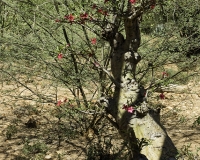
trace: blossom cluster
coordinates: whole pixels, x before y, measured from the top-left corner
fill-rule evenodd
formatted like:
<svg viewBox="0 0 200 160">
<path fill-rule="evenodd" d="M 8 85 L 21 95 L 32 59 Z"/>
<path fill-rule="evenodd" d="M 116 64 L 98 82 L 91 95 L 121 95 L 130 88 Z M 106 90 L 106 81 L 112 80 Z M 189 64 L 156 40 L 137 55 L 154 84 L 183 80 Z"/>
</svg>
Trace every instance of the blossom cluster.
<svg viewBox="0 0 200 160">
<path fill-rule="evenodd" d="M 87 12 L 83 12 L 85 13 L 82 13 L 78 16 L 76 16 L 71 13 L 67 15 L 64 16 L 64 20 L 68 20 L 66 21 L 69 22 L 71 24 L 75 22 L 77 22 L 83 24 L 84 24 L 86 20 L 91 20 L 92 22 L 93 18 L 93 14 L 90 14 L 90 16 Z M 93 4 L 92 7 L 93 10 L 96 9 L 96 13 L 103 14 L 101 15 L 108 16 L 108 11 L 100 7 L 99 7 L 95 4 Z M 58 23 L 62 21 L 63 20 L 57 19 L 54 21 Z M 109 1 L 110 0 L 105 0 L 105 3 Z"/>
<path fill-rule="evenodd" d="M 128 1 L 132 4 L 136 3 L 136 0 L 130 0 Z"/>
</svg>

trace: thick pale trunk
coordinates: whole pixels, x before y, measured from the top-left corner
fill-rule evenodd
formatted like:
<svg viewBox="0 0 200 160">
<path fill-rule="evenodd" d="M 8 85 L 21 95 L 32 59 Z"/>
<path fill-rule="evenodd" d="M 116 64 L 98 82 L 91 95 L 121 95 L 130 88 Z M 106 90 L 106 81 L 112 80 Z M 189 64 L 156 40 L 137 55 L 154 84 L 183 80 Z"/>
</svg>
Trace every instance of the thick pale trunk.
<svg viewBox="0 0 200 160">
<path fill-rule="evenodd" d="M 168 136 L 165 130 L 160 123 L 159 110 L 154 110 L 143 100 L 144 98 L 145 90 L 135 81 L 134 74 L 129 73 L 135 69 L 136 65 L 136 59 L 134 58 L 139 56 L 135 52 L 129 51 L 121 54 L 123 58 L 119 58 L 122 60 L 119 64 L 119 59 L 115 61 L 115 58 L 112 59 L 112 66 L 115 68 L 114 66 L 118 67 L 121 66 L 121 77 L 119 81 L 120 85 L 116 86 L 112 104 L 110 108 L 111 113 L 115 118 L 119 128 L 119 131 L 122 136 L 129 144 L 131 148 L 131 159 L 137 160 L 140 158 L 145 157 L 150 160 L 154 160 L 169 159 L 171 160 L 176 158 L 177 151 L 174 145 L 171 140 Z M 134 107 L 135 109 L 134 113 L 130 113 L 122 107 L 125 105 Z M 135 64 L 129 64 L 133 61 Z M 133 66 L 133 68 L 129 66 L 129 65 Z"/>
<path fill-rule="evenodd" d="M 132 153 L 130 159 L 138 160 L 140 158 L 145 157 L 150 160 L 170 159 L 175 158 L 177 153 L 176 149 L 171 140 L 168 136 L 166 132 L 160 123 L 159 110 L 155 110 L 151 109 L 145 101 L 143 101 L 145 92 L 143 88 L 139 86 L 139 85 L 135 80 L 133 74 L 129 74 L 130 70 L 133 70 L 133 68 L 129 67 L 129 63 L 133 61 L 134 57 L 136 56 L 133 52 L 127 51 L 129 52 L 121 53 L 123 57 L 121 63 L 115 61 L 116 58 L 112 59 L 113 66 L 115 63 L 116 67 L 121 66 L 121 77 L 119 82 L 121 86 L 116 86 L 116 87 L 113 99 L 114 102 L 110 108 L 112 114 L 115 118 L 119 128 L 119 131 L 122 136 L 129 144 L 131 148 Z M 127 112 L 123 107 L 124 105 L 131 106 L 135 107 L 135 111 L 132 113 Z"/>
</svg>

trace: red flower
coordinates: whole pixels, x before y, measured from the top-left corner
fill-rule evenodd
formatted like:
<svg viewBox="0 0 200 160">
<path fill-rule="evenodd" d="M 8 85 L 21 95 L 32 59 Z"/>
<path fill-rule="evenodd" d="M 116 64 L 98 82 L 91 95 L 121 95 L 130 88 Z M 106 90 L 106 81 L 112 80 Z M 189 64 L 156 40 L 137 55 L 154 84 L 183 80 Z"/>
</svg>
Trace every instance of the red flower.
<svg viewBox="0 0 200 160">
<path fill-rule="evenodd" d="M 84 19 L 88 19 L 88 14 L 86 13 L 82 14 L 80 14 L 81 19 L 86 20 Z"/>
<path fill-rule="evenodd" d="M 63 54 L 61 53 L 59 53 L 57 57 L 59 60 L 63 58 Z"/>
<path fill-rule="evenodd" d="M 103 14 L 103 10 L 102 9 L 98 9 L 97 12 Z"/>
<path fill-rule="evenodd" d="M 125 109 L 127 112 L 132 113 L 134 112 L 134 108 L 131 106 L 123 105 L 123 108 L 121 109 Z"/>
<path fill-rule="evenodd" d="M 136 0 L 129 0 L 129 2 L 133 4 L 136 3 Z"/>
<path fill-rule="evenodd" d="M 164 93 L 162 93 L 159 95 L 160 99 L 165 99 L 165 97 Z"/>
<path fill-rule="evenodd" d="M 63 99 L 65 100 L 59 100 L 56 105 L 57 106 L 61 106 L 62 103 L 66 103 L 67 102 L 67 98 Z"/>
<path fill-rule="evenodd" d="M 103 15 L 107 16 L 109 14 L 107 13 L 109 12 L 105 11 L 104 10 Z"/>
<path fill-rule="evenodd" d="M 150 0 L 150 9 L 154 9 L 156 5 L 156 0 Z"/>
<path fill-rule="evenodd" d="M 95 67 L 98 68 L 100 67 L 100 64 L 99 63 L 95 61 L 94 64 Z"/>
<path fill-rule="evenodd" d="M 92 38 L 91 41 L 91 42 L 94 46 L 97 42 L 96 38 Z"/>
<path fill-rule="evenodd" d="M 74 21 L 74 17 L 71 13 L 70 15 L 66 15 L 65 18 L 66 19 L 70 22 L 73 22 Z"/>
<path fill-rule="evenodd" d="M 61 102 L 63 101 L 59 100 L 56 105 L 57 106 L 59 106 L 63 103 Z"/>
<path fill-rule="evenodd" d="M 127 112 L 132 113 L 133 113 L 134 109 L 131 105 L 129 108 L 128 106 Z"/>
<path fill-rule="evenodd" d="M 164 71 L 163 73 L 162 71 L 162 78 L 168 77 L 168 73 Z"/>
<path fill-rule="evenodd" d="M 153 9 L 155 8 L 155 5 L 151 5 L 150 8 Z"/>
<path fill-rule="evenodd" d="M 108 12 L 103 10 L 101 8 L 97 10 L 97 12 L 103 15 L 107 16 L 108 14 Z"/>
<path fill-rule="evenodd" d="M 55 22 L 57 22 L 57 23 L 61 21 L 58 19 L 56 19 Z"/>
</svg>

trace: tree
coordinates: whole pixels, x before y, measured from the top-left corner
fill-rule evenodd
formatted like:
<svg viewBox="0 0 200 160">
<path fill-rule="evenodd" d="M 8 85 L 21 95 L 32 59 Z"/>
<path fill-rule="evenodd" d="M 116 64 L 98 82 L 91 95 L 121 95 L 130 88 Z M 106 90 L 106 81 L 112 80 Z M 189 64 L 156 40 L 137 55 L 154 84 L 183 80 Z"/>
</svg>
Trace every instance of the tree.
<svg viewBox="0 0 200 160">
<path fill-rule="evenodd" d="M 104 113 L 109 120 L 119 131 L 122 137 L 128 144 L 130 151 L 130 155 L 129 159 L 161 159 L 175 159 L 177 151 L 174 145 L 160 122 L 159 114 L 160 110 L 159 108 L 154 109 L 147 101 L 152 88 L 159 86 L 163 83 L 168 83 L 166 79 L 162 79 L 156 84 L 154 80 L 146 82 L 145 87 L 141 82 L 142 78 L 155 69 L 173 59 L 171 55 L 167 52 L 168 57 L 159 59 L 157 64 L 153 64 L 151 57 L 156 55 L 146 55 L 146 61 L 149 61 L 147 65 L 141 66 L 145 68 L 141 70 L 137 67 L 142 58 L 141 53 L 138 52 L 141 42 L 140 24 L 143 15 L 153 12 L 156 2 L 153 0 L 121 0 L 123 1 L 109 0 L 101 1 L 97 2 L 80 0 L 59 1 L 55 0 L 51 2 L 43 0 L 39 0 L 19 1 L 12 0 L 1 2 L 5 12 L 8 10 L 10 15 L 4 14 L 6 16 L 1 19 L 2 29 L 2 36 L 1 41 L 5 48 L 3 58 L 11 57 L 13 64 L 19 63 L 19 59 L 28 68 L 15 68 L 10 65 L 11 70 L 7 71 L 5 66 L 1 68 L 1 72 L 8 75 L 44 102 L 56 102 L 51 96 L 46 96 L 40 91 L 27 86 L 17 77 L 30 76 L 37 76 L 38 72 L 44 78 L 52 77 L 51 81 L 53 86 L 58 83 L 64 84 L 70 90 L 79 109 L 84 105 L 84 109 L 90 109 L 90 98 L 88 98 L 84 89 L 89 84 L 95 88 L 91 90 L 92 96 L 98 90 L 99 103 L 98 110 L 101 110 L 100 114 Z M 15 30 L 12 36 L 4 34 L 4 30 L 9 31 Z M 161 44 L 163 48 L 158 51 L 160 51 L 169 44 L 165 41 Z M 15 23 L 10 29 L 12 22 L 12 17 L 14 17 Z M 46 70 L 40 70 L 42 64 Z M 181 72 L 178 72 L 170 77 L 174 77 Z M 111 66 L 111 73 L 107 70 Z M 34 69 L 34 73 L 27 69 Z M 114 120 L 107 115 L 111 114 Z M 21 75 L 16 75 L 18 70 Z M 163 6 L 161 2 L 156 4 Z M 163 92 L 160 97 L 164 97 Z M 19 38 L 23 40 L 19 42 Z"/>
<path fill-rule="evenodd" d="M 113 74 L 116 87 L 113 96 L 108 102 L 108 112 L 115 118 L 119 131 L 124 139 L 129 142 L 131 150 L 131 159 L 137 159 L 142 158 L 141 151 L 149 159 L 166 159 L 171 157 L 175 157 L 177 153 L 175 148 L 173 144 L 165 131 L 161 125 L 158 118 L 159 114 L 159 110 L 155 111 L 156 110 L 148 109 L 150 108 L 145 101 L 147 94 L 147 90 L 144 90 L 143 86 L 139 85 L 135 77 L 137 63 L 141 60 L 141 58 L 137 51 L 140 45 L 140 38 L 139 21 L 143 13 L 150 8 L 155 5 L 155 1 L 151 1 L 143 2 L 137 7 L 136 6 L 135 1 L 129 1 L 128 6 L 123 17 L 123 26 L 124 24 L 126 38 L 124 39 L 122 34 L 118 32 L 119 25 L 117 23 L 122 16 L 121 14 L 115 15 L 114 25 L 107 31 L 103 35 L 109 42 L 113 50 L 111 61 L 112 74 Z M 145 141 L 151 139 L 151 145 L 147 146 L 142 150 L 143 145 L 147 142 Z M 134 110 L 133 106 L 139 106 Z"/>
</svg>

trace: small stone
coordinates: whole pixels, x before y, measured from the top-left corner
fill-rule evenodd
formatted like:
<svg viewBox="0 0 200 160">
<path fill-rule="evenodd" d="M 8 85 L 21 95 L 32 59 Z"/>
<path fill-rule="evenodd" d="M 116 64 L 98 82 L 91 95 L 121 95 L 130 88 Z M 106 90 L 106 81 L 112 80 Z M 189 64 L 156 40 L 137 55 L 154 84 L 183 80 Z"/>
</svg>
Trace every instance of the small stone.
<svg viewBox="0 0 200 160">
<path fill-rule="evenodd" d="M 46 155 L 45 158 L 46 159 L 48 160 L 52 158 L 51 155 Z"/>
</svg>

